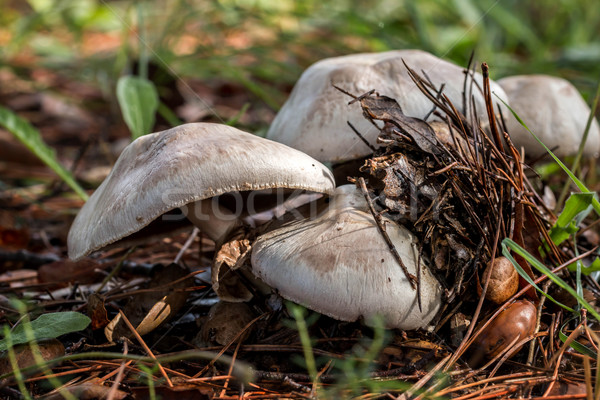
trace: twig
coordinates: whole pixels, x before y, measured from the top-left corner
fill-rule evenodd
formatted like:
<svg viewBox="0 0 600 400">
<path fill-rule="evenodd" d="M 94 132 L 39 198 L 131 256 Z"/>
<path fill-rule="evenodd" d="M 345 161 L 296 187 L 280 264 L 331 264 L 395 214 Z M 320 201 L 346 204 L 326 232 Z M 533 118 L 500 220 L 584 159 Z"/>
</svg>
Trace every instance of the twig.
<svg viewBox="0 0 600 400">
<path fill-rule="evenodd" d="M 442 369 L 450 359 L 452 355 L 450 354 L 443 359 L 422 378 L 417 382 L 408 390 L 397 398 L 397 400 L 406 400 L 412 397 L 414 393 L 425 385 L 438 371 Z"/>
<path fill-rule="evenodd" d="M 60 257 L 53 254 L 37 254 L 30 252 L 26 250 L 10 251 L 0 250 L 0 262 L 3 263 L 9 262 L 14 263 L 22 263 L 27 264 L 29 268 L 34 267 L 38 267 L 42 265 L 52 263 L 60 260 Z"/>
<path fill-rule="evenodd" d="M 232 377 L 232 374 L 235 362 L 242 342 L 242 340 L 239 340 L 237 344 L 234 352 L 232 356 L 232 361 L 229 367 L 228 375 Z M 223 388 L 219 396 L 220 397 L 221 397 L 225 396 L 227 389 L 229 385 L 230 379 L 228 379 L 230 378 L 226 379 L 223 385 Z"/>
<path fill-rule="evenodd" d="M 123 360 L 118 370 L 117 376 L 107 396 L 107 400 L 111 400 L 114 399 L 121 381 L 122 381 L 124 375 L 125 367 L 129 365 L 133 361 L 127 361 Z M 124 349 L 123 354 L 127 356 L 128 350 L 128 346 L 127 341 L 124 341 Z"/>
<path fill-rule="evenodd" d="M 173 262 L 174 263 L 178 265 L 185 252 L 191 245 L 199 233 L 199 231 L 200 231 L 198 227 L 194 227 L 188 238 L 178 253 Z"/>
<path fill-rule="evenodd" d="M 488 273 L 486 274 L 484 286 L 470 325 L 461 343 L 449 362 L 446 366 L 445 371 L 452 367 L 453 365 L 469 346 L 477 335 L 477 334 L 471 338 L 470 337 L 475 327 L 482 308 L 486 292 L 487 291 L 491 275 L 492 268 L 490 268 Z M 490 264 L 494 264 L 495 255 L 499 239 L 500 227 L 498 223 L 498 226 L 495 237 L 492 250 Z M 498 216 L 499 221 L 502 217 L 502 213 L 501 210 Z M 478 333 L 484 329 L 486 325 L 484 325 L 479 331 Z M 492 320 L 496 316 L 493 316 L 488 322 Z"/>
<path fill-rule="evenodd" d="M 402 269 L 410 284 L 413 289 L 416 289 L 416 277 L 409 273 L 409 272 L 402 260 L 390 238 L 385 229 L 382 219 L 381 215 L 377 213 L 374 207 L 372 200 L 369 195 L 364 178 L 360 177 L 358 180 L 359 183 L 364 196 L 367 201 L 370 211 L 373 216 L 375 220 L 380 233 L 383 237 L 387 244 L 392 254 Z"/>
<path fill-rule="evenodd" d="M 534 331 L 534 335 L 538 333 L 540 328 L 542 311 L 546 297 L 547 296 L 542 296 L 539 303 L 536 321 L 536 326 Z M 527 365 L 531 366 L 533 362 L 534 353 L 535 349 L 535 341 L 531 341 L 529 352 L 528 354 Z M 543 292 L 547 293 L 549 287 L 552 282 L 547 280 L 543 287 Z"/>
<path fill-rule="evenodd" d="M 255 318 L 245 325 L 229 343 L 223 347 L 219 353 L 205 366 L 202 370 L 195 374 L 192 378 L 197 378 L 202 376 L 208 369 L 212 367 L 217 360 L 226 352 L 229 347 L 239 340 L 241 342 L 241 338 L 250 327 L 257 321 L 265 315 L 261 313 L 261 315 Z"/>
<path fill-rule="evenodd" d="M 171 381 L 166 372 L 160 363 L 156 358 L 153 353 L 142 338 L 123 312 L 119 310 L 121 317 L 133 334 L 149 356 L 157 362 L 157 365 L 161 373 L 164 377 L 169 387 L 174 387 Z"/>
<path fill-rule="evenodd" d="M 353 125 L 350 121 L 347 121 L 348 126 L 352 129 L 355 134 L 360 138 L 360 140 L 374 152 L 377 150 L 372 144 L 367 141 L 364 137 Z"/>
</svg>

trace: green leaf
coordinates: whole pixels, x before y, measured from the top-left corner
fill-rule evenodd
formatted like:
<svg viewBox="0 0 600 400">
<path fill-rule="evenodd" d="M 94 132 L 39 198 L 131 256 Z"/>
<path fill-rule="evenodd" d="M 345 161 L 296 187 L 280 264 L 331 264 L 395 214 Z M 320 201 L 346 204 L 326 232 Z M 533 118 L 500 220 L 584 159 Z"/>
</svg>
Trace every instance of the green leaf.
<svg viewBox="0 0 600 400">
<path fill-rule="evenodd" d="M 513 265 L 516 270 L 523 279 L 539 292 L 545 296 L 550 300 L 561 307 L 571 312 L 576 312 L 573 309 L 556 300 L 550 295 L 544 292 L 534 281 L 522 268 L 516 260 L 512 256 L 509 250 L 509 248 L 516 252 L 518 254 L 522 256 L 528 262 L 533 265 L 533 262 L 537 261 L 532 255 L 528 253 L 514 242 L 507 238 L 502 241 L 502 253 Z M 520 248 L 522 252 L 519 251 Z"/>
<path fill-rule="evenodd" d="M 597 355 L 595 351 L 580 343 L 575 340 L 570 343 L 570 347 L 572 348 L 581 354 L 586 355 L 595 359 Z M 565 344 L 568 339 L 568 337 L 563 331 L 565 327 L 569 322 L 576 318 L 572 318 L 565 322 L 559 331 L 559 336 L 560 340 Z"/>
<path fill-rule="evenodd" d="M 62 335 L 83 330 L 90 324 L 91 320 L 83 314 L 76 312 L 69 311 L 62 312 L 43 314 L 31 323 L 24 323 L 16 327 L 11 333 L 11 338 L 12 346 L 29 342 L 27 338 L 27 329 L 33 331 L 34 337 L 38 340 L 56 338 Z M 5 351 L 8 347 L 7 339 L 4 339 L 0 341 L 0 351 Z"/>
<path fill-rule="evenodd" d="M 568 199 L 565 204 L 565 206 L 554 225 L 549 231 L 549 235 L 553 242 L 557 245 L 561 243 L 579 230 L 579 225 L 587 216 L 592 209 L 592 203 L 593 199 L 597 198 L 597 194 L 592 192 L 587 192 L 583 193 L 573 193 Z"/>
<path fill-rule="evenodd" d="M 125 76 L 120 78 L 117 84 L 117 96 L 119 104 L 123 117 L 131 132 L 134 139 L 149 133 L 154 125 L 155 115 L 159 105 L 159 99 L 157 91 L 154 85 L 151 81 L 140 77 L 130 76 Z"/>
<path fill-rule="evenodd" d="M 553 302 L 569 311 L 574 312 L 573 309 L 557 301 L 539 288 L 527 274 L 518 264 L 511 255 L 509 249 L 520 255 L 522 257 L 531 265 L 540 272 L 547 276 L 550 280 L 566 291 L 572 296 L 577 299 L 582 306 L 588 310 L 588 313 L 592 315 L 598 321 L 600 321 L 600 314 L 581 296 L 570 286 L 563 280 L 555 274 L 533 256 L 515 242 L 508 238 L 505 238 L 502 242 L 502 254 L 509 259 L 519 274 L 539 292 Z"/>
<path fill-rule="evenodd" d="M 596 257 L 594 260 L 589 266 L 585 266 L 580 260 L 576 263 L 570 264 L 567 268 L 571 271 L 576 271 L 578 263 L 581 267 L 581 272 L 586 275 L 588 275 L 594 272 L 600 271 L 600 258 Z"/>
<path fill-rule="evenodd" d="M 59 163 L 53 150 L 45 144 L 41 136 L 40 132 L 27 121 L 23 119 L 8 109 L 0 106 L 0 125 L 9 131 L 49 167 L 70 187 L 85 201 L 89 198 L 83 189 L 76 181 L 70 172 Z"/>
</svg>

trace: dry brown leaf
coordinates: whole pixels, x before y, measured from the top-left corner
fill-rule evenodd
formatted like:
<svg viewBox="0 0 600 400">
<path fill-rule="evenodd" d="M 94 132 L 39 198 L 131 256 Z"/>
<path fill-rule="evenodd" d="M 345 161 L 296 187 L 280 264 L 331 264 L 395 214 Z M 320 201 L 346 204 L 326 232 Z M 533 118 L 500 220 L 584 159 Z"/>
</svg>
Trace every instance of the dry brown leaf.
<svg viewBox="0 0 600 400">
<path fill-rule="evenodd" d="M 41 356 L 46 362 L 65 355 L 65 349 L 62 343 L 56 339 L 41 340 L 36 344 L 39 348 Z M 30 366 L 36 365 L 36 362 L 29 344 L 24 344 L 13 347 L 19 368 L 20 370 Z M 13 371 L 10 361 L 8 357 L 8 352 L 4 352 L 0 358 L 0 375 L 6 374 Z"/>
<path fill-rule="evenodd" d="M 124 308 L 123 312 L 138 332 L 143 335 L 150 332 L 175 315 L 184 305 L 190 293 L 182 289 L 193 286 L 193 278 L 189 277 L 183 280 L 178 280 L 188 275 L 188 270 L 176 264 L 171 264 L 155 274 L 148 286 L 149 290 L 132 297 Z M 122 337 L 131 337 L 132 333 L 119 314 L 105 327 L 105 337 L 112 342 Z M 179 281 L 172 285 L 175 281 Z"/>
</svg>

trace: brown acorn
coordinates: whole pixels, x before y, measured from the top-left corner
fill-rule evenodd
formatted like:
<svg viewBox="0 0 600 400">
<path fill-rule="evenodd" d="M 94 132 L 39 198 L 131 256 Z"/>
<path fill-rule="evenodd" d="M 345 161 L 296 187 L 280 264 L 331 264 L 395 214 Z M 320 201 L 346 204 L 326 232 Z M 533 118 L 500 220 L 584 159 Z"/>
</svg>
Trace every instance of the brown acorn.
<svg viewBox="0 0 600 400">
<path fill-rule="evenodd" d="M 492 268 L 490 280 L 485 298 L 497 304 L 502 304 L 517 292 L 519 284 L 519 279 L 518 274 L 511 262 L 506 257 L 496 257 L 493 263 L 489 263 L 482 277 L 486 277 L 489 272 L 489 269 Z"/>
<path fill-rule="evenodd" d="M 536 324 L 536 307 L 530 302 L 526 300 L 520 300 L 511 304 L 496 317 L 479 335 L 472 344 L 471 349 L 473 354 L 469 364 L 474 365 L 478 365 L 483 358 L 492 359 L 506 349 L 511 343 L 516 342 L 534 333 Z"/>
</svg>

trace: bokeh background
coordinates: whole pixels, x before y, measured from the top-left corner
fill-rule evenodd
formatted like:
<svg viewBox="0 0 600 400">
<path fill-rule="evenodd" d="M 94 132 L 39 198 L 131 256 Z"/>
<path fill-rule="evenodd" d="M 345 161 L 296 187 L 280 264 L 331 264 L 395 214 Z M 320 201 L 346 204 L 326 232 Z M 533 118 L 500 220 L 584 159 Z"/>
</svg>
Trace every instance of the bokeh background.
<svg viewBox="0 0 600 400">
<path fill-rule="evenodd" d="M 138 66 L 149 62 L 149 77 L 159 89 L 163 106 L 157 124 L 173 125 L 181 121 L 214 120 L 222 122 L 234 119 L 237 126 L 262 134 L 303 70 L 318 59 L 344 54 L 408 48 L 419 48 L 464 66 L 473 52 L 478 63 L 484 61 L 490 65 L 493 78 L 526 73 L 544 73 L 563 77 L 575 84 L 590 103 L 600 75 L 600 9 L 596 0 L 423 0 L 339 1 L 245 0 L 208 1 L 204 0 L 117 1 L 113 0 L 0 0 L 0 101 L 17 112 L 22 111 L 11 99 L 24 91 L 53 91 L 94 112 L 96 117 L 106 119 L 113 136 L 125 135 L 114 93 L 117 79 L 124 74 L 139 74 Z"/>
</svg>

